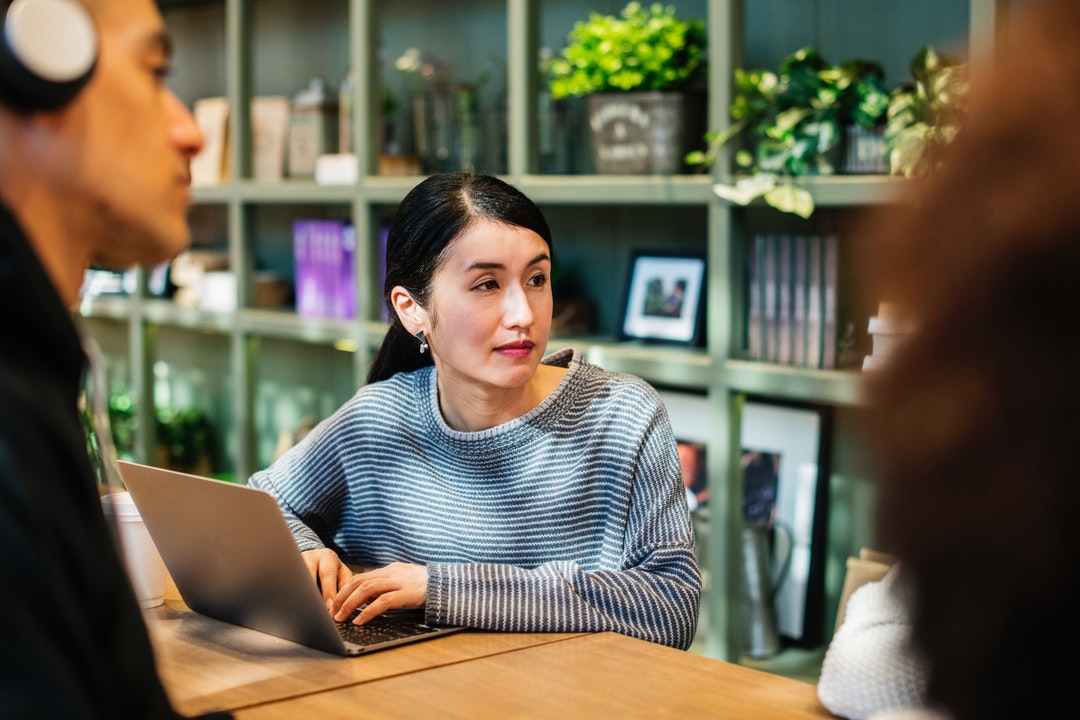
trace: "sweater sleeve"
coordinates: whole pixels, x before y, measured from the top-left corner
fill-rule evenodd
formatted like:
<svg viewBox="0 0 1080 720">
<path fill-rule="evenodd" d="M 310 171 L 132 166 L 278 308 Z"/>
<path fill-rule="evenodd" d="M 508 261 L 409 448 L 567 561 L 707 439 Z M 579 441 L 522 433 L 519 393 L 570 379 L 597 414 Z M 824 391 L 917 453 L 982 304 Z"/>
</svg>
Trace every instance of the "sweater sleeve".
<svg viewBox="0 0 1080 720">
<path fill-rule="evenodd" d="M 653 416 L 639 445 L 633 473 L 629 507 L 625 508 L 625 531 L 621 567 L 586 570 L 573 561 L 551 561 L 532 568 L 480 563 L 430 563 L 427 608 L 429 621 L 503 631 L 538 632 L 613 631 L 682 649 L 689 648 L 695 633 L 702 581 L 695 556 L 693 535 L 675 442 L 664 407 L 658 401 Z"/>
<path fill-rule="evenodd" d="M 340 524 L 348 493 L 346 474 L 337 449 L 348 440 L 351 401 L 314 428 L 307 436 L 267 468 L 253 474 L 249 479 L 249 486 L 267 491 L 275 497 L 300 550 L 305 551 L 326 547 L 320 536 L 331 537 Z"/>
</svg>

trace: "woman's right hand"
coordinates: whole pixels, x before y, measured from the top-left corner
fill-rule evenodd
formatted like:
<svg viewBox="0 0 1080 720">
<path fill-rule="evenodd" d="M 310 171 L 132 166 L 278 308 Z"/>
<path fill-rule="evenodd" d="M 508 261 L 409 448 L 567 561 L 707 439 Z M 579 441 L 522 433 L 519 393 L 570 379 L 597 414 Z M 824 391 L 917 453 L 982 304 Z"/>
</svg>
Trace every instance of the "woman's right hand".
<svg viewBox="0 0 1080 720">
<path fill-rule="evenodd" d="M 334 599 L 339 589 L 352 577 L 353 573 L 340 559 L 334 551 L 326 548 L 301 552 L 302 556 L 314 581 L 320 589 L 328 610 L 333 611 Z"/>
</svg>

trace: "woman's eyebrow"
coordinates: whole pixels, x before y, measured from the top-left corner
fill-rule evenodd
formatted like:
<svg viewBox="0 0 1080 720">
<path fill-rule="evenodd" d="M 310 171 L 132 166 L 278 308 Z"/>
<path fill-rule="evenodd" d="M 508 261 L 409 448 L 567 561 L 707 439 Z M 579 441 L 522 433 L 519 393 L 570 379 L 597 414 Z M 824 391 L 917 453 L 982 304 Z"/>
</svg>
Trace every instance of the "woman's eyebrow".
<svg viewBox="0 0 1080 720">
<path fill-rule="evenodd" d="M 501 269 L 505 269 L 505 264 L 500 262 L 486 261 L 478 261 L 471 264 L 467 269 L 471 270 L 476 269 L 484 270 Z M 528 266 L 532 266 L 541 262 L 550 260 L 549 253 L 541 253 L 528 262 Z"/>
</svg>

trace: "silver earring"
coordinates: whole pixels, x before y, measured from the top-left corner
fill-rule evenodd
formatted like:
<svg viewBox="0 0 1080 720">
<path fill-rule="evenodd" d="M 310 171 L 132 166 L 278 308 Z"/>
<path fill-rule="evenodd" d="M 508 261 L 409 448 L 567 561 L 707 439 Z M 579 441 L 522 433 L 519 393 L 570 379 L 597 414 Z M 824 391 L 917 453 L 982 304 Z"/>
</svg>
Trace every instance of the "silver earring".
<svg viewBox="0 0 1080 720">
<path fill-rule="evenodd" d="M 421 330 L 417 332 L 416 331 L 415 336 L 419 342 L 419 352 L 422 354 L 427 351 L 429 346 L 425 338 L 424 330 Z"/>
</svg>

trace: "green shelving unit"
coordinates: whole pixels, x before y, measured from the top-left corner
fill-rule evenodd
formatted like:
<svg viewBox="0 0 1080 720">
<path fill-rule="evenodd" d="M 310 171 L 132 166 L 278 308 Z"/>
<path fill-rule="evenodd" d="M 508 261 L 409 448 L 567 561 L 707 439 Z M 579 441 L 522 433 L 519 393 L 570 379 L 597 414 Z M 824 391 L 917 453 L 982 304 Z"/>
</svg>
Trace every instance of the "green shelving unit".
<svg viewBox="0 0 1080 720">
<path fill-rule="evenodd" d="M 855 414 L 862 402 L 860 375 L 852 370 L 812 370 L 746 361 L 742 340 L 744 247 L 761 213 L 731 206 L 712 193 L 712 182 L 730 179 L 719 162 L 711 175 L 645 176 L 550 175 L 540 172 L 537 118 L 541 83 L 536 60 L 542 47 L 556 48 L 587 8 L 570 0 L 266 0 L 160 1 L 176 42 L 174 87 L 186 103 L 212 94 L 227 97 L 231 106 L 229 158 L 234 177 L 217 187 L 195 188 L 194 218 L 205 212 L 213 241 L 226 249 L 238 281 L 236 312 L 200 311 L 148 296 L 145 286 L 131 298 L 93 298 L 81 306 L 89 329 L 100 335 L 115 363 L 114 376 L 133 390 L 139 416 L 149 418 L 162 366 L 177 362 L 198 367 L 201 352 L 227 352 L 225 378 L 213 378 L 223 395 L 228 470 L 241 480 L 268 462 L 265 449 L 279 430 L 268 418 L 293 392 L 306 411 L 319 412 L 342 402 L 361 384 L 386 325 L 380 321 L 377 235 L 380 223 L 420 178 L 378 176 L 378 98 L 394 56 L 404 44 L 433 45 L 462 72 L 498 69 L 491 90 L 504 101 L 503 164 L 495 170 L 559 219 L 556 248 L 620 263 L 634 247 L 674 242 L 661 228 L 679 223 L 683 243 L 708 253 L 707 347 L 679 348 L 616 342 L 611 322 L 589 337 L 553 337 L 551 349 L 572 345 L 607 369 L 634 373 L 662 387 L 702 394 L 708 398 L 710 507 L 707 555 L 710 588 L 702 608 L 708 631 L 700 650 L 714 657 L 738 660 L 741 497 L 738 476 L 739 402 L 749 396 L 816 404 Z M 778 0 L 690 0 L 678 3 L 681 14 L 707 18 L 709 36 L 708 127 L 725 127 L 731 96 L 730 79 L 736 66 L 770 66 L 800 45 L 819 44 L 831 59 L 872 54 L 863 47 L 893 49 L 892 65 L 901 66 L 920 44 L 957 39 L 972 58 L 992 51 L 994 36 L 1011 4 L 1006 0 L 812 0 L 796 5 Z M 348 67 L 356 71 L 357 112 L 352 123 L 362 177 L 356 185 L 323 187 L 299 179 L 267 184 L 251 181 L 250 97 L 296 92 L 316 73 L 335 84 Z M 358 321 L 304 320 L 289 310 L 253 309 L 254 269 L 289 250 L 281 216 L 349 217 L 357 229 Z M 825 217 L 891 201 L 903 187 L 903 180 L 876 176 L 838 176 L 804 181 Z M 590 268 L 576 267 L 595 294 L 601 317 L 618 316 L 622 279 L 608 267 Z M 863 528 L 830 532 L 829 556 L 834 558 L 825 586 L 839 589 L 836 564 L 868 539 Z M 180 332 L 216 338 L 183 357 L 161 357 L 162 338 Z M 138 436 L 139 453 L 150 459 L 155 441 L 143 423 Z M 859 483 L 858 469 L 842 467 L 830 484 Z M 791 655 L 758 666 L 790 673 Z M 597 0 L 589 8 L 617 13 L 624 2 Z M 323 372 L 297 373 L 295 365 L 309 356 Z M 832 436 L 841 456 L 851 441 L 840 427 Z M 796 651 L 808 664 L 820 663 L 820 651 Z M 836 507 L 836 518 L 854 514 L 852 507 Z M 833 503 L 843 503 L 859 493 L 844 491 Z"/>
</svg>

